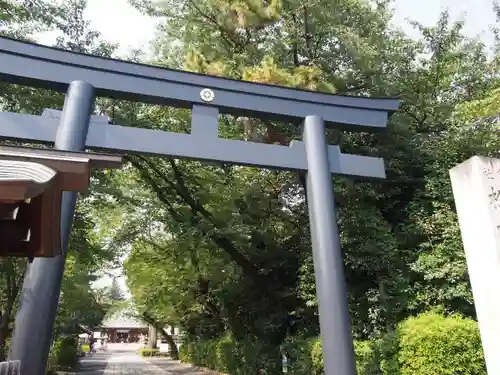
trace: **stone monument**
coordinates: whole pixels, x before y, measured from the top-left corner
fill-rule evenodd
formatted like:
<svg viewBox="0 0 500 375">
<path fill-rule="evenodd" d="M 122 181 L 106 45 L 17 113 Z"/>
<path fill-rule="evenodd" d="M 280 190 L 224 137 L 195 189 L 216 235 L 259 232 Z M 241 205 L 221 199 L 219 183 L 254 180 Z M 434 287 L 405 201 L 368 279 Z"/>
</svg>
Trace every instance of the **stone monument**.
<svg viewBox="0 0 500 375">
<path fill-rule="evenodd" d="M 487 368 L 488 374 L 500 374 L 500 159 L 488 158 L 475 156 L 450 170 L 450 174 L 455 201 L 468 268 Z"/>
</svg>

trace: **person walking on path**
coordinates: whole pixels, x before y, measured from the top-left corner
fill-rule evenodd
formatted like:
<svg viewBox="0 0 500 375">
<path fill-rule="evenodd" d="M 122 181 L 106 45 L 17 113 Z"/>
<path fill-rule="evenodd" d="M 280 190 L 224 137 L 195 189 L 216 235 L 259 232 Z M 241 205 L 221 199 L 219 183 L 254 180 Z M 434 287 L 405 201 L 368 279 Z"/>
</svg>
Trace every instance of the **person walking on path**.
<svg viewBox="0 0 500 375">
<path fill-rule="evenodd" d="M 91 357 L 94 352 L 94 338 L 92 337 L 90 337 L 89 342 L 89 353 Z"/>
</svg>

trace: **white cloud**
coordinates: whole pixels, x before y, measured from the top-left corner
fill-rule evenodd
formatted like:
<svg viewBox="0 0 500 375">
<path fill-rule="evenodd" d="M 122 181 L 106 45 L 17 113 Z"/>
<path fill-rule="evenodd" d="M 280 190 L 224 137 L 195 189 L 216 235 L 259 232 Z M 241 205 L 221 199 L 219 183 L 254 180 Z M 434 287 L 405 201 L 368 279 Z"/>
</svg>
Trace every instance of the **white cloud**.
<svg viewBox="0 0 500 375">
<path fill-rule="evenodd" d="M 127 51 L 133 49 L 147 49 L 149 43 L 153 37 L 156 27 L 156 21 L 150 17 L 142 14 L 125 0 L 89 0 L 86 12 L 86 18 L 90 20 L 93 27 L 102 33 L 103 38 L 108 41 L 119 43 L 121 52 Z"/>
</svg>

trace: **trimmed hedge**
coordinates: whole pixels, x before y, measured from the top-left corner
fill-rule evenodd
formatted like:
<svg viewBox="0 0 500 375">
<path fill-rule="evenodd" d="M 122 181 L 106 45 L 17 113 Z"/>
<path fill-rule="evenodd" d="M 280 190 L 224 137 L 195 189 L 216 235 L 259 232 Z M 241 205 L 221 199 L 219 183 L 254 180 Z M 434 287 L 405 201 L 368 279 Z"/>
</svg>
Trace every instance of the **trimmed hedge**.
<svg viewBox="0 0 500 375">
<path fill-rule="evenodd" d="M 143 357 L 165 357 L 169 356 L 168 353 L 164 352 L 159 352 L 161 351 L 157 348 L 153 349 L 149 348 L 141 348 L 140 350 L 139 348 L 138 354 Z"/>
<path fill-rule="evenodd" d="M 139 355 L 143 357 L 149 357 L 156 356 L 158 352 L 159 354 L 159 349 L 144 348 L 140 348 L 138 352 Z"/>
<path fill-rule="evenodd" d="M 213 340 L 194 343 L 185 343 L 180 348 L 180 357 L 181 361 L 233 375 L 278 374 L 282 374 L 282 360 L 281 353 L 287 353 L 287 373 L 293 375 L 320 375 L 324 374 L 321 341 L 316 338 L 310 339 L 298 338 L 289 340 L 284 345 L 282 350 L 276 349 L 268 351 L 270 348 L 260 342 L 238 342 L 227 336 L 219 340 Z M 369 342 L 356 342 L 356 349 L 358 372 L 364 375 L 383 375 L 371 370 L 379 367 L 374 361 L 374 352 Z"/>
<path fill-rule="evenodd" d="M 457 315 L 446 317 L 440 314 L 432 312 L 407 319 L 398 326 L 396 330 L 380 339 L 371 341 L 355 341 L 355 350 L 358 375 L 486 375 L 483 353 L 478 327 L 475 321 Z M 287 371 L 291 375 L 323 375 L 323 359 L 320 339 L 290 338 L 281 349 L 272 348 L 258 342 L 238 342 L 229 335 L 221 339 L 183 344 L 180 349 L 180 357 L 181 361 L 235 375 L 278 374 L 282 372 L 281 352 L 287 353 Z"/>
<path fill-rule="evenodd" d="M 74 369 L 78 364 L 78 342 L 76 338 L 72 337 L 66 337 L 62 339 L 55 342 L 52 347 L 49 354 L 49 360 L 56 365 L 58 369 Z"/>
<path fill-rule="evenodd" d="M 297 339 L 291 339 L 283 346 L 283 350 L 287 355 L 288 360 L 287 369 L 289 374 L 298 375 L 304 375 L 308 374 L 315 375 L 322 375 L 324 371 L 322 347 L 320 339 L 316 338 L 308 339 L 299 338 Z M 357 368 L 360 375 L 382 375 L 379 368 L 377 355 L 372 342 L 366 341 L 354 341 Z M 396 375 L 391 373 L 390 375 Z"/>
<path fill-rule="evenodd" d="M 205 367 L 216 371 L 229 373 L 233 375 L 281 374 L 281 358 L 279 348 L 273 348 L 260 342 L 254 341 L 243 342 L 234 340 L 229 334 L 221 339 L 194 343 L 186 343 L 181 346 L 179 352 L 181 361 L 190 363 L 201 367 Z"/>
</svg>

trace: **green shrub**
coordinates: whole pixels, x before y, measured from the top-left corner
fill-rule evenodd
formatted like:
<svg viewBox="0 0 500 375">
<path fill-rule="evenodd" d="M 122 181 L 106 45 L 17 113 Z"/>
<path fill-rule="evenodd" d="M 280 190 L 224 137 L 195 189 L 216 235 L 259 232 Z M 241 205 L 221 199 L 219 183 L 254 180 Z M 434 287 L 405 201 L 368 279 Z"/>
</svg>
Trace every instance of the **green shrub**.
<svg viewBox="0 0 500 375">
<path fill-rule="evenodd" d="M 478 327 L 475 321 L 457 315 L 448 317 L 435 313 L 426 313 L 414 318 L 410 318 L 402 323 L 397 329 L 398 341 L 397 361 L 400 375 L 452 375 L 456 374 L 465 375 L 486 375 L 484 357 Z"/>
<path fill-rule="evenodd" d="M 356 363 L 357 371 L 359 375 L 382 375 L 383 373 L 380 366 L 380 363 L 382 359 L 381 352 L 382 349 L 387 342 L 388 337 L 381 340 L 373 341 L 355 341 L 354 344 L 355 349 Z"/>
<path fill-rule="evenodd" d="M 317 338 L 308 339 L 300 337 L 288 337 L 282 349 L 287 358 L 287 373 L 295 375 L 310 374 L 315 375 L 316 371 L 314 368 L 312 357 L 311 355 L 313 347 L 318 340 Z"/>
<path fill-rule="evenodd" d="M 354 342 L 358 375 L 486 375 L 483 353 L 478 329 L 476 321 L 458 316 L 446 317 L 437 313 L 425 313 L 402 322 L 395 331 L 377 340 L 367 341 L 358 341 Z M 321 343 L 318 339 L 313 341 L 306 342 L 300 350 L 300 358 L 301 364 L 294 364 L 292 359 L 290 374 L 297 375 L 314 374 L 323 374 L 323 359 Z M 307 355 L 307 347 L 309 351 L 309 359 Z"/>
<path fill-rule="evenodd" d="M 140 348 L 138 353 L 140 356 L 145 357 L 150 357 L 157 356 L 159 353 L 159 349 L 144 348 Z"/>
<path fill-rule="evenodd" d="M 324 371 L 322 344 L 319 338 L 311 339 L 299 339 L 294 341 L 294 348 L 285 347 L 289 360 L 289 373 L 295 375 L 322 375 Z M 368 341 L 354 341 L 357 371 L 359 375 L 382 375 L 378 361 L 379 357 L 377 352 L 375 343 Z"/>
<path fill-rule="evenodd" d="M 190 362 L 189 345 L 190 344 L 184 343 L 186 344 L 182 344 L 179 349 L 179 358 L 181 362 L 185 362 L 186 363 Z"/>
<path fill-rule="evenodd" d="M 67 337 L 60 340 L 56 341 L 53 345 L 49 354 L 49 357 L 52 357 L 59 368 L 65 369 L 70 368 L 72 369 L 76 367 L 78 363 L 78 359 L 77 340 L 72 337 Z"/>
<path fill-rule="evenodd" d="M 256 368 L 263 374 L 281 374 L 281 360 L 279 348 L 274 348 L 257 341 L 240 341 L 236 340 L 229 335 L 217 340 L 211 340 L 187 343 L 183 344 L 180 349 L 180 359 L 184 362 L 188 362 L 201 367 L 205 367 L 216 371 L 227 372 L 233 375 L 255 375 Z"/>
<path fill-rule="evenodd" d="M 4 349 L 5 356 L 7 356 L 8 355 L 10 350 L 11 338 L 9 338 L 11 337 L 7 338 L 5 342 Z"/>
<path fill-rule="evenodd" d="M 315 341 L 317 339 L 307 339 L 299 337 L 288 337 L 282 347 L 283 352 L 287 358 L 287 373 L 292 374 L 313 374 L 313 370 L 311 356 L 311 346 Z"/>
<path fill-rule="evenodd" d="M 486 375 L 483 353 L 478 328 L 475 321 L 458 316 L 447 317 L 434 312 L 410 318 L 400 324 L 395 331 L 377 340 L 367 341 L 358 341 L 354 342 L 358 375 Z M 281 356 L 279 350 L 259 342 L 236 341 L 229 335 L 221 339 L 194 343 L 186 343 L 180 347 L 180 357 L 182 361 L 234 375 L 254 375 L 257 368 L 264 374 L 277 374 L 281 372 Z M 289 375 L 323 375 L 323 354 L 320 339 L 288 338 L 282 349 L 288 357 L 287 369 Z"/>
<path fill-rule="evenodd" d="M 322 349 L 322 344 L 320 339 L 316 339 L 312 345 L 311 348 L 311 357 L 313 369 L 313 374 L 318 375 L 323 374 L 324 370 L 323 354 Z"/>
<path fill-rule="evenodd" d="M 230 334 L 221 339 L 192 343 L 184 343 L 180 349 L 180 359 L 184 362 L 188 362 L 201 367 L 206 367 L 216 371 L 225 372 L 235 375 L 254 375 L 257 368 L 264 374 L 282 374 L 281 352 L 286 353 L 288 359 L 287 368 L 287 373 L 291 375 L 323 375 L 323 365 L 322 348 L 320 340 L 316 338 L 289 338 L 281 350 L 256 341 L 247 341 L 243 342 L 232 339 Z M 374 350 L 369 342 L 356 342 L 356 349 L 359 375 L 381 375 L 378 364 L 374 362 Z"/>
<path fill-rule="evenodd" d="M 323 357 L 321 341 L 319 338 L 311 338 L 307 339 L 301 338 L 289 338 L 283 347 L 284 352 L 287 354 L 288 360 L 287 370 L 290 375 L 322 375 L 324 372 Z M 382 375 L 379 366 L 374 343 L 367 341 L 354 341 L 358 375 Z"/>
<path fill-rule="evenodd" d="M 234 372 L 236 367 L 238 366 L 237 360 L 239 357 L 237 349 L 230 335 L 228 335 L 216 342 L 216 366 L 213 368 L 218 370 L 216 371 L 227 372 Z"/>
</svg>

